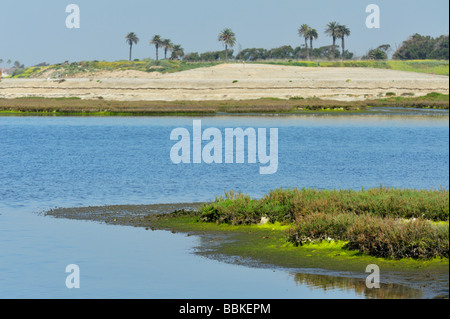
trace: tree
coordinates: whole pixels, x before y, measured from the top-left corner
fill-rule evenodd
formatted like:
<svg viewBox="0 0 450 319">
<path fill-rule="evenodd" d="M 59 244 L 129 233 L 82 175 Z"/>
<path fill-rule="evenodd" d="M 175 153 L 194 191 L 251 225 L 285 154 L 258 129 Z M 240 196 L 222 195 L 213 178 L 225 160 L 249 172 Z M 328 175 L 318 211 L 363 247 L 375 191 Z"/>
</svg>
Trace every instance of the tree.
<svg viewBox="0 0 450 319">
<path fill-rule="evenodd" d="M 171 41 L 169 40 L 171 39 L 164 39 L 164 41 L 163 39 L 161 43 L 163 50 L 164 48 L 164 58 L 167 59 L 167 54 L 168 50 L 172 50 L 173 49 L 173 45 Z"/>
<path fill-rule="evenodd" d="M 267 50 L 262 48 L 247 48 L 249 49 L 244 49 L 241 53 L 242 60 L 246 61 L 250 61 L 263 60 L 267 59 L 269 55 Z"/>
<path fill-rule="evenodd" d="M 180 46 L 182 45 L 173 45 L 171 57 L 172 60 L 178 59 L 182 59 L 184 56 L 184 49 Z"/>
<path fill-rule="evenodd" d="M 277 48 L 271 49 L 269 52 L 271 58 L 276 59 L 290 59 L 294 57 L 294 49 L 290 46 L 286 46 L 288 45 Z"/>
<path fill-rule="evenodd" d="M 449 60 L 449 53 L 448 49 L 449 45 L 448 40 L 449 42 L 448 36 L 442 36 L 438 38 L 433 38 L 430 36 L 423 36 L 419 34 L 415 34 L 407 40 L 402 43 L 401 47 L 397 49 L 393 56 L 394 59 L 409 60 L 439 59 Z"/>
<path fill-rule="evenodd" d="M 156 51 L 156 60 L 158 63 L 159 57 L 159 49 L 161 45 L 162 47 L 162 40 L 160 36 L 161 35 L 155 35 L 151 41 L 150 40 L 150 44 L 155 45 Z"/>
<path fill-rule="evenodd" d="M 235 33 L 229 28 L 225 28 L 224 30 L 219 33 L 218 40 L 220 42 L 222 42 L 225 47 L 226 59 L 227 62 L 228 60 L 228 47 L 234 47 L 236 40 Z"/>
<path fill-rule="evenodd" d="M 200 61 L 200 56 L 198 52 L 193 52 L 191 53 L 187 53 L 189 54 L 185 55 L 184 60 L 187 61 L 192 62 L 196 62 Z"/>
<path fill-rule="evenodd" d="M 23 63 L 22 65 L 19 61 L 15 61 L 14 63 L 14 67 L 20 69 L 20 68 L 24 68 L 25 67 Z"/>
<path fill-rule="evenodd" d="M 133 44 L 137 44 L 139 42 L 139 38 L 137 36 L 134 32 L 131 32 L 127 34 L 125 38 L 126 38 L 126 41 L 130 47 L 129 57 L 129 61 L 133 60 L 132 59 L 132 48 Z"/>
<path fill-rule="evenodd" d="M 298 34 L 300 37 L 304 37 L 305 42 L 305 46 L 307 54 L 307 59 L 309 59 L 308 49 L 308 45 L 309 33 L 311 29 L 310 25 L 304 24 L 298 29 Z"/>
<path fill-rule="evenodd" d="M 335 54 L 336 46 L 336 40 L 339 36 L 339 24 L 336 22 L 331 22 L 327 24 L 327 28 L 325 31 L 325 32 L 328 36 L 332 37 L 333 41 L 332 48 L 333 57 L 335 60 L 336 56 L 336 52 Z"/>
<path fill-rule="evenodd" d="M 388 59 L 388 55 L 387 54 L 390 49 L 391 46 L 388 44 L 384 44 L 379 46 L 375 49 L 370 50 L 367 54 L 367 55 L 363 57 L 363 59 L 376 60 L 384 60 Z"/>
<path fill-rule="evenodd" d="M 342 43 L 342 57 L 344 57 L 345 53 L 345 37 L 346 37 L 350 36 L 351 32 L 349 28 L 347 26 L 343 25 L 338 25 L 338 27 L 337 34 L 340 39 L 341 37 Z"/>
<path fill-rule="evenodd" d="M 318 33 L 318 31 L 316 29 L 310 28 L 307 33 L 307 37 L 309 38 L 310 42 L 310 52 L 309 56 L 310 58 L 312 57 L 313 45 L 313 40 L 317 40 L 319 36 Z"/>
</svg>

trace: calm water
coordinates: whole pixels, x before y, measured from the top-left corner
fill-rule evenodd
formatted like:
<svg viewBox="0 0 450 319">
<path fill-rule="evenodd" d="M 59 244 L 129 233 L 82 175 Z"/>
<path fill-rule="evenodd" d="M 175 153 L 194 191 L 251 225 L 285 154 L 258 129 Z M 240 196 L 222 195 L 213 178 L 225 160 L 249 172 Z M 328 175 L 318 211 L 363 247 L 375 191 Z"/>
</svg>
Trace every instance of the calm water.
<svg viewBox="0 0 450 319">
<path fill-rule="evenodd" d="M 259 175 L 259 164 L 173 164 L 170 159 L 170 150 L 175 142 L 169 140 L 173 128 L 184 127 L 191 131 L 193 118 L 182 117 L 140 118 L 18 117 L 0 117 L 0 298 L 62 297 L 99 298 L 362 298 L 367 297 L 357 289 L 342 288 L 341 284 L 325 290 L 311 283 L 314 279 L 298 279 L 299 274 L 278 270 L 249 268 L 206 259 L 193 254 L 198 238 L 124 227 L 116 227 L 86 222 L 52 219 L 35 213 L 54 207 L 66 207 L 123 204 L 142 204 L 208 201 L 228 190 L 239 190 L 259 198 L 271 189 L 281 187 L 348 188 L 355 189 L 384 186 L 426 189 L 449 187 L 449 125 L 447 112 L 432 116 L 385 113 L 381 115 L 341 116 L 250 116 L 201 118 L 203 127 L 217 127 L 223 132 L 226 127 L 279 128 L 279 169 L 275 175 Z M 72 263 L 79 264 L 81 272 L 81 289 L 71 291 L 65 287 L 65 266 Z"/>
</svg>

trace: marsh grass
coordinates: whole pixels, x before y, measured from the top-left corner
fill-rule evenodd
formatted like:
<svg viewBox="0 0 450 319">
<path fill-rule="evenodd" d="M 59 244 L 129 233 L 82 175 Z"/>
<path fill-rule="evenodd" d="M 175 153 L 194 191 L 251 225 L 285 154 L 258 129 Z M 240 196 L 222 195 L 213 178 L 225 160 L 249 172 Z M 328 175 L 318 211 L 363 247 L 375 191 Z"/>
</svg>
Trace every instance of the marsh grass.
<svg viewBox="0 0 450 319">
<path fill-rule="evenodd" d="M 421 218 L 433 221 L 448 221 L 449 215 L 449 192 L 443 189 L 439 190 L 421 190 L 397 189 L 380 187 L 371 189 L 358 191 L 350 190 L 285 189 L 274 190 L 260 199 L 253 199 L 244 194 L 240 194 L 226 197 L 218 197 L 215 202 L 202 207 L 202 216 L 205 221 L 212 222 L 239 224 L 252 224 L 259 223 L 262 217 L 267 217 L 272 222 L 294 223 L 298 218 L 317 213 L 331 214 L 348 213 L 358 215 L 370 215 L 379 217 L 402 218 L 406 219 Z"/>
<path fill-rule="evenodd" d="M 13 99 L 0 99 L 0 113 L 15 112 L 19 113 L 68 115 L 73 114 L 95 115 L 101 113 L 107 115 L 129 115 L 186 114 L 249 113 L 295 113 L 329 111 L 363 111 L 371 107 L 404 107 L 449 109 L 449 95 L 437 93 L 431 93 L 422 97 L 409 97 L 398 96 L 374 100 L 352 102 L 296 97 L 287 100 L 276 98 L 265 98 L 254 100 L 246 100 L 234 101 L 230 100 L 214 101 L 111 101 L 105 100 L 100 96 L 96 99 L 83 99 L 76 97 L 46 98 L 35 96 Z"/>
<path fill-rule="evenodd" d="M 349 190 L 281 189 L 274 190 L 260 199 L 253 199 L 242 193 L 230 192 L 201 207 L 199 220 L 203 222 L 234 225 L 252 225 L 260 223 L 264 217 L 271 223 L 280 223 L 292 226 L 286 231 L 287 241 L 297 246 L 312 243 L 335 240 L 347 242 L 347 247 L 372 256 L 397 259 L 402 258 L 429 259 L 437 257 L 448 258 L 449 246 L 448 220 L 449 216 L 449 192 L 445 190 L 421 190 L 381 188 L 357 191 Z"/>
</svg>

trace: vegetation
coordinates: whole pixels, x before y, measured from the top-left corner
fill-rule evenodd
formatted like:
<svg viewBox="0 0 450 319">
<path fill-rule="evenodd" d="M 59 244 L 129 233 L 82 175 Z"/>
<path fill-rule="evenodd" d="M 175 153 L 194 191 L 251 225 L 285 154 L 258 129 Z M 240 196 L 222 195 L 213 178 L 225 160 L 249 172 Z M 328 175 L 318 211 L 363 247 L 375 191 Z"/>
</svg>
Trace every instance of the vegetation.
<svg viewBox="0 0 450 319">
<path fill-rule="evenodd" d="M 234 46 L 236 42 L 236 37 L 234 32 L 229 28 L 225 28 L 224 30 L 219 33 L 218 40 L 220 42 L 222 42 L 225 47 L 225 60 L 228 61 L 228 47 L 234 47 Z"/>
<path fill-rule="evenodd" d="M 435 60 L 449 60 L 449 39 L 448 35 L 444 36 L 444 35 L 437 38 L 433 38 L 429 36 L 423 36 L 419 34 L 415 34 L 404 42 L 398 50 L 394 53 L 393 58 L 400 60 L 426 60 L 430 59 Z"/>
<path fill-rule="evenodd" d="M 388 44 L 384 44 L 379 46 L 375 49 L 370 50 L 367 55 L 363 57 L 363 59 L 370 60 L 387 60 L 388 58 L 388 52 L 390 49 L 390 45 Z"/>
<path fill-rule="evenodd" d="M 308 189 L 273 190 L 261 199 L 252 199 L 244 194 L 231 192 L 213 202 L 201 207 L 199 221 L 235 225 L 248 225 L 257 224 L 265 219 L 271 223 L 280 223 L 290 225 L 286 233 L 287 240 L 296 246 L 327 241 L 345 241 L 348 248 L 373 256 L 397 259 L 403 258 L 428 259 L 438 257 L 448 258 L 449 248 L 449 230 L 448 226 L 449 212 L 449 192 L 445 190 L 432 191 L 401 189 L 379 188 L 359 191 L 343 190 L 323 191 Z"/>
<path fill-rule="evenodd" d="M 174 46 L 170 39 L 164 39 L 161 44 L 163 49 L 164 49 L 164 58 L 167 59 L 167 54 L 169 50 L 173 50 Z"/>
<path fill-rule="evenodd" d="M 126 37 L 126 41 L 130 47 L 129 57 L 129 61 L 133 60 L 132 59 L 132 48 L 134 43 L 135 45 L 139 42 L 139 38 L 137 36 L 134 32 L 130 32 L 132 33 L 128 33 Z"/>
<path fill-rule="evenodd" d="M 337 34 L 340 39 L 341 39 L 342 43 L 342 57 L 346 56 L 345 55 L 345 37 L 346 37 L 350 36 L 351 32 L 349 28 L 345 25 L 339 25 L 338 27 Z"/>
<path fill-rule="evenodd" d="M 332 37 L 333 41 L 332 48 L 333 58 L 336 58 L 336 53 L 335 55 L 336 47 L 336 39 L 341 36 L 340 30 L 341 26 L 336 22 L 335 21 L 328 24 L 326 29 L 325 32 L 328 36 Z"/>
<path fill-rule="evenodd" d="M 156 60 L 158 63 L 159 57 L 159 49 L 163 44 L 163 40 L 162 40 L 160 35 L 155 35 L 150 42 L 150 44 L 154 45 L 156 49 Z"/>
<path fill-rule="evenodd" d="M 362 112 L 371 107 L 381 106 L 400 107 L 433 108 L 449 109 L 449 96 L 437 93 L 431 93 L 424 97 L 401 96 L 394 96 L 381 99 L 355 102 L 349 102 L 311 98 L 293 97 L 288 100 L 284 99 L 264 98 L 257 100 L 245 100 L 235 101 L 231 100 L 209 101 L 109 101 L 99 97 L 97 99 L 83 100 L 79 98 L 51 98 L 31 97 L 15 99 L 0 99 L 0 114 L 18 114 L 65 115 L 155 115 L 187 115 L 233 113 L 293 113 L 316 112 Z"/>
</svg>

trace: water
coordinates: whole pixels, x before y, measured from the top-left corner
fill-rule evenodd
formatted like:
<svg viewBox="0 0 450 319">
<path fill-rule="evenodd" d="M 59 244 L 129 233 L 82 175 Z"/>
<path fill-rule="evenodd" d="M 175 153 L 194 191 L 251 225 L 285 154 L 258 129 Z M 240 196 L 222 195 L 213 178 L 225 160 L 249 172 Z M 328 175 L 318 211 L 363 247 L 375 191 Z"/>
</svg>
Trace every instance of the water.
<svg viewBox="0 0 450 319">
<path fill-rule="evenodd" d="M 448 113 L 416 114 L 379 114 L 343 116 L 226 116 L 201 118 L 203 128 L 216 127 L 223 131 L 227 127 L 279 128 L 279 169 L 275 175 L 259 175 L 260 164 L 172 164 L 169 152 L 175 142 L 170 141 L 170 132 L 177 127 L 184 127 L 192 131 L 192 117 L 87 117 L 0 117 L 0 297 L 7 298 L 214 298 L 363 298 L 368 296 L 355 289 L 336 287 L 325 289 L 307 283 L 313 279 L 299 281 L 292 273 L 280 270 L 250 268 L 206 259 L 193 254 L 198 238 L 124 227 L 115 227 L 85 222 L 53 219 L 35 213 L 54 207 L 79 207 L 99 205 L 145 204 L 208 201 L 228 190 L 239 190 L 258 198 L 274 188 L 300 187 L 356 189 L 383 186 L 425 189 L 449 188 L 449 132 Z M 79 264 L 81 271 L 81 290 L 68 290 L 65 285 L 65 266 L 72 263 Z"/>
</svg>

